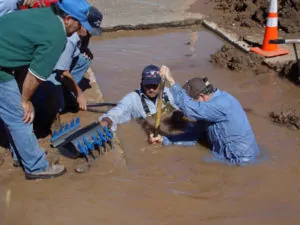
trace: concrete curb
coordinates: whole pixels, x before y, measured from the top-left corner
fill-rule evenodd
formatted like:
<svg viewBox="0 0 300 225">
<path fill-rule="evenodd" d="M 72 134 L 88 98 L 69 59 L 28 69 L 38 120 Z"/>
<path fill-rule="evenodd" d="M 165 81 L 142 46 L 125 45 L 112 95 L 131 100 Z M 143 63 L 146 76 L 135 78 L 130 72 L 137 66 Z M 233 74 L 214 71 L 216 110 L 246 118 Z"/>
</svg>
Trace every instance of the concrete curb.
<svg viewBox="0 0 300 225">
<path fill-rule="evenodd" d="M 191 19 L 186 19 L 182 20 L 169 22 L 157 23 L 142 24 L 134 25 L 121 25 L 110 27 L 105 27 L 103 28 L 103 32 L 112 32 L 122 30 L 144 30 L 148 29 L 165 28 L 178 27 L 182 27 L 196 25 L 201 25 L 203 21 L 203 19 L 201 18 L 189 18 Z"/>
<path fill-rule="evenodd" d="M 241 37 L 231 32 L 227 31 L 223 28 L 221 28 L 215 23 L 211 21 L 207 20 L 203 20 L 203 25 L 211 30 L 227 41 L 233 44 L 240 49 L 246 52 L 249 52 L 250 50 L 250 45 L 248 45 L 245 41 L 241 40 Z"/>
<path fill-rule="evenodd" d="M 96 80 L 95 75 L 92 69 L 91 68 L 90 66 L 85 75 L 90 81 L 91 89 L 96 91 L 97 96 L 94 96 L 94 94 L 91 96 L 88 95 L 87 97 L 89 101 L 89 98 L 92 98 L 91 102 L 103 102 L 103 93 L 102 93 L 98 84 Z"/>
</svg>

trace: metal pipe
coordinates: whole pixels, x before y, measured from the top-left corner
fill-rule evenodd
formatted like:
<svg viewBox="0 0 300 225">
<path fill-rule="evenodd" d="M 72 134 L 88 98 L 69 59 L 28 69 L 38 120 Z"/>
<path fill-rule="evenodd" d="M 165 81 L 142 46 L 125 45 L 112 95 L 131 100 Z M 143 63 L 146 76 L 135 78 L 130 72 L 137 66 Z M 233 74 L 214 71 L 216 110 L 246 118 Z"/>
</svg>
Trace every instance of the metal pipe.
<svg viewBox="0 0 300 225">
<path fill-rule="evenodd" d="M 272 44 L 298 44 L 296 43 L 300 44 L 300 39 L 272 39 L 274 40 L 269 40 L 269 43 Z"/>
</svg>

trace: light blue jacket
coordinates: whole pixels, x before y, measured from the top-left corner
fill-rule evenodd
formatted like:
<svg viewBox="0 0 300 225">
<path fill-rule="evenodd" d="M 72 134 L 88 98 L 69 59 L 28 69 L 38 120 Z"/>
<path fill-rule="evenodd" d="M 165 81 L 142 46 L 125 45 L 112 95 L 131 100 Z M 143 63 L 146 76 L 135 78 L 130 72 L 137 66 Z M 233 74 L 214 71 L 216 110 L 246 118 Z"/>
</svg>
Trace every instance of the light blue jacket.
<svg viewBox="0 0 300 225">
<path fill-rule="evenodd" d="M 9 13 L 13 12 L 17 10 L 17 4 L 18 0 L 0 0 L 0 16 L 2 16 Z"/>
<path fill-rule="evenodd" d="M 149 109 L 151 115 L 154 115 L 156 112 L 157 98 L 155 102 L 155 103 L 151 100 L 139 89 L 139 94 L 134 91 L 128 94 L 119 102 L 117 106 L 108 111 L 107 113 L 102 115 L 99 119 L 100 122 L 104 117 L 109 117 L 113 122 L 112 127 L 112 131 L 116 131 L 117 127 L 117 124 L 121 124 L 127 122 L 132 119 L 137 118 L 146 118 L 147 116 L 142 104 L 142 103 L 141 99 L 143 95 L 145 99 L 145 101 Z M 170 88 L 165 87 L 164 89 L 164 93 L 168 96 L 169 101 L 173 108 L 178 109 L 178 108 L 174 103 L 174 99 L 169 89 Z M 165 107 L 165 104 L 163 104 L 163 107 Z"/>
<path fill-rule="evenodd" d="M 168 136 L 163 138 L 163 144 L 166 145 L 174 144 L 181 145 L 195 145 L 198 139 L 202 139 L 207 137 L 212 147 L 212 152 L 214 156 L 221 160 L 225 160 L 230 163 L 237 164 L 244 164 L 252 160 L 257 157 L 260 151 L 250 124 L 242 107 L 238 101 L 231 95 L 229 93 L 218 90 L 214 93 L 209 101 L 205 102 L 197 102 L 188 96 L 185 91 L 181 88 L 179 84 L 176 84 L 171 87 L 171 92 L 175 100 L 175 104 L 183 111 L 186 116 L 196 119 L 199 121 L 196 125 L 187 129 L 186 133 L 178 135 Z"/>
</svg>

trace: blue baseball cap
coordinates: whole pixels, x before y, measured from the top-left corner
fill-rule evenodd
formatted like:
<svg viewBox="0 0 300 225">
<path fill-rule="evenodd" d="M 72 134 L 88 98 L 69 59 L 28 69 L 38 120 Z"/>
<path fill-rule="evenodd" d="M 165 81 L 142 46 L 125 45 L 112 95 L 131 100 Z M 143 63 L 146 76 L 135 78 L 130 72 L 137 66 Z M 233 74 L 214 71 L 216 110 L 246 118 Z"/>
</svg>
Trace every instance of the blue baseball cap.
<svg viewBox="0 0 300 225">
<path fill-rule="evenodd" d="M 161 83 L 161 78 L 159 74 L 160 70 L 160 68 L 154 65 L 150 65 L 146 67 L 145 67 L 142 73 L 142 85 L 157 85 Z"/>
<path fill-rule="evenodd" d="M 102 13 L 96 8 L 91 6 L 89 9 L 89 11 L 87 17 L 87 22 L 86 22 L 82 24 L 85 28 L 87 30 L 88 30 L 91 35 L 96 36 L 100 36 L 102 33 L 101 29 L 101 25 L 103 17 Z"/>
<path fill-rule="evenodd" d="M 103 17 L 102 13 L 97 9 L 96 8 L 91 6 L 86 0 L 59 0 L 57 4 L 58 4 L 59 8 L 63 10 L 63 11 L 79 21 L 81 24 L 90 34 L 95 35 L 101 35 L 101 24 Z"/>
</svg>

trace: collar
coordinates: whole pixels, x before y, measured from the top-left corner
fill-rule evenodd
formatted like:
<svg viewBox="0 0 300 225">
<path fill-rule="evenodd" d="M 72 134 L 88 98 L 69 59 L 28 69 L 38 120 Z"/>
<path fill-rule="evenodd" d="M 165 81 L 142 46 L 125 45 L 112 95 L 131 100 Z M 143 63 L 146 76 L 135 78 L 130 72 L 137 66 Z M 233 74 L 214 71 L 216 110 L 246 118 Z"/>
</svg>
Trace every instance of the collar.
<svg viewBox="0 0 300 225">
<path fill-rule="evenodd" d="M 214 93 L 210 99 L 210 100 L 220 95 L 221 95 L 221 91 L 218 89 L 216 89 Z"/>
</svg>

